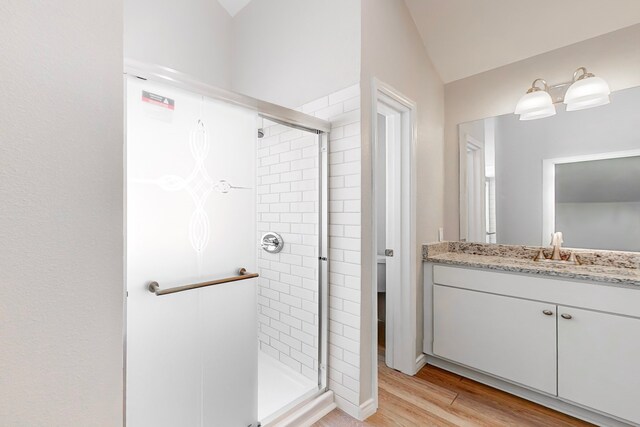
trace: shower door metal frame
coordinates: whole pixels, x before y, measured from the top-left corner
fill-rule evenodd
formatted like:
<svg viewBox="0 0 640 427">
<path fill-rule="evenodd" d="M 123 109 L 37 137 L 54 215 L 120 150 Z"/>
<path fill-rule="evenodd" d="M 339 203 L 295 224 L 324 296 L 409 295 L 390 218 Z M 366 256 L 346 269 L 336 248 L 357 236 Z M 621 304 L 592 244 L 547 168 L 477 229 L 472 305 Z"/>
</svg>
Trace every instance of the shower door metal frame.
<svg viewBox="0 0 640 427">
<path fill-rule="evenodd" d="M 275 122 L 288 126 L 318 134 L 330 132 L 331 128 L 330 122 L 275 104 L 223 89 L 201 82 L 186 74 L 170 68 L 146 63 L 130 59 L 124 59 L 124 74 L 169 85 L 215 99 L 256 111 L 260 116 Z"/>
<path fill-rule="evenodd" d="M 327 390 L 328 366 L 329 307 L 329 286 L 328 282 L 329 274 L 329 264 L 328 231 L 329 227 L 328 214 L 329 197 L 328 174 L 329 134 L 325 132 L 318 135 L 319 149 L 319 185 L 320 189 L 319 194 L 319 201 L 320 205 L 319 212 L 319 261 L 318 277 L 320 289 L 319 290 L 319 334 L 318 343 L 319 357 L 318 361 L 319 367 L 319 377 L 318 382 L 320 394 Z"/>
<path fill-rule="evenodd" d="M 319 156 L 319 187 L 318 272 L 319 299 L 318 304 L 318 391 L 297 404 L 292 411 L 310 402 L 327 391 L 328 375 L 328 336 L 329 290 L 328 279 L 329 275 L 328 224 L 328 163 L 330 122 L 288 108 L 206 84 L 189 75 L 170 68 L 125 58 L 124 63 L 124 81 L 125 101 L 127 86 L 126 80 L 127 75 L 168 85 L 255 111 L 261 117 L 283 125 L 316 134 Z M 124 288 L 124 329 L 123 333 L 124 345 L 124 361 L 123 425 L 126 426 L 127 354 L 127 283 L 125 275 Z M 126 120 L 126 101 L 124 109 L 125 131 L 125 148 L 127 143 Z M 124 225 L 125 239 L 125 268 L 126 266 L 126 220 Z M 125 189 L 125 216 L 126 214 L 126 187 Z M 126 183 L 126 166 L 125 168 L 124 182 Z M 126 153 L 124 161 L 126 165 Z"/>
</svg>

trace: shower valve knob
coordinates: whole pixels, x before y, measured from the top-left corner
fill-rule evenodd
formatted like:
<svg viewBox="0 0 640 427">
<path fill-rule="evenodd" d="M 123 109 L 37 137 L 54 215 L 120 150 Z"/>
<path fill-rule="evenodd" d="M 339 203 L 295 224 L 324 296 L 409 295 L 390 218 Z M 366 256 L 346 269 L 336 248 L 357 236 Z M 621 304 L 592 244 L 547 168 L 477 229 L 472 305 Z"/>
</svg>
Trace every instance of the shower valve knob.
<svg viewBox="0 0 640 427">
<path fill-rule="evenodd" d="M 268 232 L 262 236 L 261 245 L 262 249 L 269 253 L 273 254 L 278 253 L 283 249 L 284 243 L 282 237 L 278 234 L 274 232 Z"/>
</svg>

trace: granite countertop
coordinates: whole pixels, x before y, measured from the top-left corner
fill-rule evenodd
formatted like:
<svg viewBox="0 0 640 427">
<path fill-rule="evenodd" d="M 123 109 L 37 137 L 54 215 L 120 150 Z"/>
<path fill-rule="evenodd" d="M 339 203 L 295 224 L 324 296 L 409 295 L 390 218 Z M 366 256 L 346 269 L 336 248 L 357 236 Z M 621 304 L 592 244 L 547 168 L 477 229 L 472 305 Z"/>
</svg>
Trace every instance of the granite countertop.
<svg viewBox="0 0 640 427">
<path fill-rule="evenodd" d="M 557 264 L 532 261 L 540 248 L 536 247 L 458 242 L 440 242 L 423 245 L 423 260 L 428 262 L 537 275 L 598 282 L 609 285 L 640 288 L 640 253 L 632 252 L 573 250 L 583 265 Z M 567 254 L 569 250 L 564 249 L 562 254 Z"/>
</svg>

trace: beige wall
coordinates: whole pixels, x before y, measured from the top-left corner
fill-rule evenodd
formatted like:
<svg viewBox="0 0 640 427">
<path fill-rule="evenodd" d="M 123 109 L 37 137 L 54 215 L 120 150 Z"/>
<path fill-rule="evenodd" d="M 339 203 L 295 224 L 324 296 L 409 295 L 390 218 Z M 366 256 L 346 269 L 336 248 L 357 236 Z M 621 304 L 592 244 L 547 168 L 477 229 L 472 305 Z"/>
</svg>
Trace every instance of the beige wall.
<svg viewBox="0 0 640 427">
<path fill-rule="evenodd" d="M 122 1 L 48 1 L 22 0 L 0 2 L 0 92 L 2 99 L 0 106 L 0 425 L 16 427 L 122 426 L 123 390 L 123 154 Z"/>
<path fill-rule="evenodd" d="M 470 77 L 450 83 L 445 86 L 445 115 L 446 119 L 445 138 L 445 236 L 446 240 L 457 240 L 459 236 L 459 197 L 458 140 L 457 125 L 464 122 L 513 112 L 518 99 L 523 95 L 534 79 L 540 77 L 552 84 L 570 80 L 574 69 L 584 65 L 592 72 L 606 79 L 613 91 L 640 85 L 640 24 L 633 26 L 556 50 Z"/>
<path fill-rule="evenodd" d="M 232 85 L 234 91 L 291 108 L 296 108 L 304 104 L 355 84 L 359 81 L 360 62 L 360 0 L 263 0 L 251 2 L 232 19 Z"/>
<path fill-rule="evenodd" d="M 292 108 L 296 108 L 308 102 L 359 82 L 360 60 L 360 0 L 264 0 L 251 2 L 232 18 L 217 0 L 158 1 L 152 0 L 124 0 L 124 57 L 169 67 L 188 74 L 203 82 Z"/>
<path fill-rule="evenodd" d="M 124 55 L 128 58 L 172 68 L 195 77 L 200 81 L 222 88 L 231 89 L 231 17 L 217 0 L 124 0 Z"/>
<path fill-rule="evenodd" d="M 361 370 L 363 377 L 361 383 L 361 403 L 371 397 L 371 379 L 369 373 L 377 360 L 371 360 L 371 311 L 372 293 L 376 288 L 371 276 L 372 261 L 371 240 L 372 229 L 371 182 L 371 119 L 372 105 L 371 82 L 374 77 L 393 87 L 417 104 L 417 234 L 416 242 L 418 254 L 416 287 L 418 296 L 416 302 L 418 337 L 416 356 L 422 353 L 422 278 L 421 243 L 437 240 L 438 229 L 443 223 L 443 190 L 444 186 L 443 143 L 444 109 L 444 86 L 425 51 L 422 41 L 404 1 L 400 0 L 364 0 L 362 4 L 362 68 L 361 75 L 362 97 L 362 275 L 362 314 Z"/>
</svg>

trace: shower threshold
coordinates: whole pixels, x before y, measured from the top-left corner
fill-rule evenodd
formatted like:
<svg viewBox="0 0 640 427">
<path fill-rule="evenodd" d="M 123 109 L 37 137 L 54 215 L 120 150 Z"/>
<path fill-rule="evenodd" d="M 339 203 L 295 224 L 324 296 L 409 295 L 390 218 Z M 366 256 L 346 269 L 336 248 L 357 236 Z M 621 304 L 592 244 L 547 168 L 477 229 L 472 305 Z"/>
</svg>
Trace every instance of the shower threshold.
<svg viewBox="0 0 640 427">
<path fill-rule="evenodd" d="M 259 350 L 258 363 L 258 418 L 264 426 L 271 420 L 275 419 L 299 403 L 303 400 L 307 399 L 318 391 L 318 387 L 317 383 L 307 378 L 303 375 L 263 352 Z"/>
</svg>

